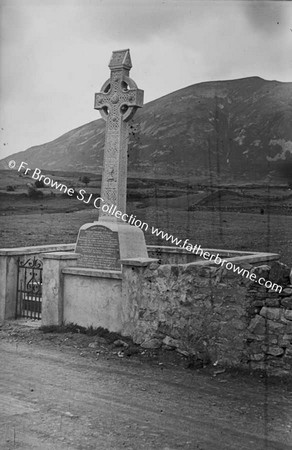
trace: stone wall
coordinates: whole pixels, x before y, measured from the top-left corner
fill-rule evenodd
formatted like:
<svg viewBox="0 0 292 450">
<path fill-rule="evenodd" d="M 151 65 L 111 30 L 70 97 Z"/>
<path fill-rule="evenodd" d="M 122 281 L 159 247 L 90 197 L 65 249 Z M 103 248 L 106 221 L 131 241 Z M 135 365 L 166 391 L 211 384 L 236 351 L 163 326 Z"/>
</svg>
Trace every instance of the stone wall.
<svg viewBox="0 0 292 450">
<path fill-rule="evenodd" d="M 95 328 L 102 327 L 114 332 L 120 333 L 122 331 L 124 319 L 124 306 L 122 300 L 122 287 L 121 272 L 87 269 L 78 267 L 74 268 L 70 267 L 62 270 L 64 278 L 63 293 L 63 323 L 76 323 L 87 328 L 91 326 Z"/>
<path fill-rule="evenodd" d="M 123 266 L 123 281 L 124 301 L 129 312 L 129 318 L 124 328 L 124 334 L 132 335 L 133 340 L 144 347 L 157 348 L 163 346 L 186 355 L 193 355 L 204 363 L 210 362 L 230 366 L 237 366 L 255 369 L 264 369 L 272 373 L 292 373 L 292 288 L 289 276 L 290 268 L 276 261 L 267 264 L 254 267 L 248 263 L 245 267 L 256 274 L 283 286 L 283 291 L 279 294 L 272 292 L 260 285 L 228 270 L 209 265 L 197 263 L 185 265 L 160 265 L 156 263 L 140 266 L 128 263 Z"/>
<path fill-rule="evenodd" d="M 292 291 L 291 280 L 289 276 L 290 271 L 288 267 L 278 262 L 271 265 L 264 265 L 255 269 L 256 274 L 283 286 L 283 290 L 280 294 L 263 288 L 255 283 L 249 287 L 247 308 L 248 326 L 246 336 L 246 357 L 249 364 L 252 369 L 266 369 L 266 366 L 272 373 L 280 373 L 291 374 L 292 370 Z"/>
<path fill-rule="evenodd" d="M 165 247 L 161 249 L 154 246 L 149 248 L 150 256 L 157 257 L 160 261 L 149 258 L 122 261 L 122 273 L 116 279 L 100 273 L 81 274 L 75 268 L 77 256 L 74 252 L 75 244 L 0 250 L 0 322 L 15 317 L 17 272 L 17 261 L 19 257 L 41 256 L 44 261 L 43 296 L 43 324 L 59 324 L 67 320 L 81 321 L 87 325 L 108 327 L 112 331 L 117 331 L 133 337 L 134 341 L 145 347 L 156 348 L 163 346 L 186 355 L 192 355 L 203 363 L 207 362 L 266 370 L 272 373 L 291 374 L 292 364 L 292 281 L 289 267 L 279 263 L 277 254 L 209 250 L 210 253 L 218 254 L 230 261 L 282 286 L 282 293 L 276 293 L 231 271 L 219 267 L 205 260 L 197 261 L 187 264 L 188 254 L 181 249 Z M 82 316 L 76 305 L 81 308 L 84 301 L 83 283 L 90 275 L 91 279 L 87 287 L 93 295 L 86 299 L 87 317 Z M 76 276 L 80 296 L 72 287 L 72 276 Z M 71 310 L 74 305 L 74 316 Z"/>
<path fill-rule="evenodd" d="M 187 264 L 201 260 L 205 260 L 202 256 L 202 252 L 207 252 L 210 254 L 217 255 L 223 259 L 241 256 L 244 257 L 250 256 L 254 256 L 256 254 L 253 252 L 237 251 L 218 249 L 207 248 L 201 249 L 196 254 L 196 251 L 192 252 L 186 250 L 186 249 L 176 246 L 162 246 L 148 245 L 147 248 L 149 258 L 154 258 L 159 259 L 161 264 Z"/>
</svg>

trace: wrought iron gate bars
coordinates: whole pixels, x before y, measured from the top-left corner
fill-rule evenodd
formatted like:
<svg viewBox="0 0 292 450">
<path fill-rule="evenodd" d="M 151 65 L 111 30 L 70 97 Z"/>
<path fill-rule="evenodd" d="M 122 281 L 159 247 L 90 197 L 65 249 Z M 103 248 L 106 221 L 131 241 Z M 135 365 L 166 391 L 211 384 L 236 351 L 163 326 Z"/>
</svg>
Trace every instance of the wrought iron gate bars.
<svg viewBox="0 0 292 450">
<path fill-rule="evenodd" d="M 18 259 L 17 292 L 16 312 L 15 313 L 16 317 L 23 317 L 35 319 L 41 319 L 42 286 L 42 275 L 43 265 L 42 261 L 34 256 L 23 261 L 20 256 Z"/>
</svg>

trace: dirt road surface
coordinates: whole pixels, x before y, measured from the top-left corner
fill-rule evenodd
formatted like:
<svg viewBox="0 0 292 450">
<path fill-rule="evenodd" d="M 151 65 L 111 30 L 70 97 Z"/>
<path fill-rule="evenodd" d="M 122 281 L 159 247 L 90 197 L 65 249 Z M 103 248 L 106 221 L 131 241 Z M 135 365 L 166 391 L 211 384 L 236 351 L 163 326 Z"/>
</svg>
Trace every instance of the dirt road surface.
<svg viewBox="0 0 292 450">
<path fill-rule="evenodd" d="M 20 449 L 35 450 L 64 450 L 157 449 L 161 450 L 182 449 L 207 450 L 262 450 L 292 449 L 292 404 L 291 389 L 281 383 L 267 384 L 265 380 L 248 376 L 236 376 L 225 373 L 215 376 L 211 373 L 168 366 L 158 361 L 152 363 L 133 358 L 99 358 L 87 357 L 76 348 L 68 348 L 61 345 L 22 341 L 5 336 L 0 342 L 1 359 L 0 380 L 0 448 L 4 450 Z"/>
</svg>

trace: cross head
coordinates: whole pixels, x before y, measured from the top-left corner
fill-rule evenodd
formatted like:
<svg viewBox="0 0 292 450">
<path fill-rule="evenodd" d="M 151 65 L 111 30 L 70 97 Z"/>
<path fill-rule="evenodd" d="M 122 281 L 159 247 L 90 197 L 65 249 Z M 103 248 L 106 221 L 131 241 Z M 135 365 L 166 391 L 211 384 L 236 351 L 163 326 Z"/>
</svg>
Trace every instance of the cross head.
<svg viewBox="0 0 292 450">
<path fill-rule="evenodd" d="M 132 118 L 138 107 L 143 107 L 143 90 L 138 89 L 136 83 L 128 76 L 132 65 L 129 50 L 121 50 L 113 52 L 109 67 L 111 70 L 111 76 L 103 85 L 100 93 L 95 94 L 95 109 L 100 110 L 101 115 L 107 122 L 109 128 L 118 128 L 120 120 L 127 122 Z"/>
</svg>

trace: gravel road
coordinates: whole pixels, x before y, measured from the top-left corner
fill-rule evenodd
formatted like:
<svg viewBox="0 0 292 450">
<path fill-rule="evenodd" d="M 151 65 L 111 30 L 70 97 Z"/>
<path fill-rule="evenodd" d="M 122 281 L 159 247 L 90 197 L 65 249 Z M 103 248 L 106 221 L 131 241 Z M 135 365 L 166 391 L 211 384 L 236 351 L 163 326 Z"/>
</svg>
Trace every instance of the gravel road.
<svg viewBox="0 0 292 450">
<path fill-rule="evenodd" d="M 79 348 L 62 345 L 60 340 L 49 339 L 45 342 L 25 339 L 19 339 L 19 335 L 4 331 L 0 341 L 1 358 L 0 381 L 0 448 L 4 450 L 16 449 L 39 450 L 159 449 L 238 450 L 292 449 L 292 402 L 291 389 L 284 384 L 278 383 L 267 384 L 266 380 L 255 377 L 223 373 L 216 376 L 211 371 L 191 370 L 154 361 L 143 361 L 137 357 L 123 358 L 90 357 L 82 353 Z"/>
</svg>

